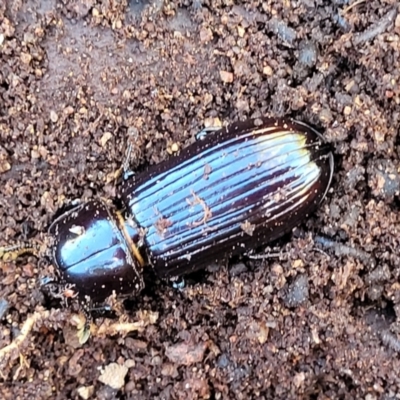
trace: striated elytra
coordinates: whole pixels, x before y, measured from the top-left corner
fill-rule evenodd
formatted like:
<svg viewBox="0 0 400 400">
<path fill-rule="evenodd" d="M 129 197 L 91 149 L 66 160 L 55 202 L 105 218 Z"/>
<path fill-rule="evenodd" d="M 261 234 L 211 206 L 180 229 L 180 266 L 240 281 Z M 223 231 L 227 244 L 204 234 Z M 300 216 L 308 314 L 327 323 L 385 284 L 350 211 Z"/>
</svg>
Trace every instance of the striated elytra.
<svg viewBox="0 0 400 400">
<path fill-rule="evenodd" d="M 143 268 L 153 268 L 160 277 L 174 277 L 202 268 L 223 258 L 249 251 L 277 239 L 290 231 L 317 208 L 329 189 L 333 170 L 333 155 L 320 134 L 305 123 L 288 119 L 264 119 L 244 121 L 212 132 L 167 160 L 125 180 L 117 194 L 124 209 L 118 209 L 104 200 L 93 200 L 75 207 L 57 218 L 52 224 L 49 231 L 54 236 L 53 261 L 60 274 L 60 282 L 69 285 L 82 298 L 89 297 L 92 302 L 101 302 L 114 292 L 119 296 L 136 295 L 143 289 Z"/>
</svg>

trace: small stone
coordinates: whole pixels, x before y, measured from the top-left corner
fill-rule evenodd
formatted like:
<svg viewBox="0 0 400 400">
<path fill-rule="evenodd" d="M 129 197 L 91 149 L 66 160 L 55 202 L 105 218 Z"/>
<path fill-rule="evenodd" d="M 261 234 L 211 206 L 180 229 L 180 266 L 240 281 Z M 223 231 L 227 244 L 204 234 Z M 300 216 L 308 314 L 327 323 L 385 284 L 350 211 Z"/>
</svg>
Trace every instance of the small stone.
<svg viewBox="0 0 400 400">
<path fill-rule="evenodd" d="M 316 44 L 312 41 L 303 41 L 300 43 L 299 50 L 299 55 L 298 59 L 300 64 L 304 66 L 309 68 L 314 67 L 317 62 L 318 56 L 318 50 Z"/>
<path fill-rule="evenodd" d="M 295 41 L 297 37 L 297 34 L 295 30 L 287 25 L 285 22 L 275 17 L 274 17 L 269 20 L 268 25 L 269 29 L 275 34 L 288 46 L 293 46 Z"/>
<path fill-rule="evenodd" d="M 374 284 L 371 286 L 369 286 L 366 293 L 368 297 L 371 301 L 376 301 L 382 297 L 383 295 L 384 288 L 383 285 L 379 284 Z"/>
<path fill-rule="evenodd" d="M 244 263 L 238 263 L 234 265 L 229 269 L 230 276 L 237 276 L 247 271 L 247 267 L 246 266 Z"/>
<path fill-rule="evenodd" d="M 233 73 L 227 71 L 221 70 L 220 69 L 220 74 L 221 80 L 225 83 L 232 83 L 233 81 Z"/>
<path fill-rule="evenodd" d="M 292 284 L 288 287 L 286 295 L 284 300 L 286 307 L 297 307 L 307 301 L 309 294 L 309 287 L 308 280 L 306 275 L 299 275 Z"/>
<path fill-rule="evenodd" d="M 131 359 L 129 359 L 125 361 L 124 364 L 128 369 L 131 368 L 135 367 L 136 363 L 135 360 Z"/>
<path fill-rule="evenodd" d="M 0 164 L 0 174 L 3 173 L 4 173 L 10 170 L 11 168 L 11 164 L 7 161 L 2 161 Z"/>
<path fill-rule="evenodd" d="M 304 372 L 300 372 L 295 375 L 293 379 L 293 384 L 294 384 L 296 388 L 298 388 L 304 383 L 305 379 L 305 374 Z"/>
<path fill-rule="evenodd" d="M 56 123 L 58 121 L 58 117 L 57 113 L 53 110 L 51 110 L 50 113 L 50 120 L 54 123 Z"/>
<path fill-rule="evenodd" d="M 256 340 L 258 343 L 263 344 L 267 341 L 269 333 L 269 329 L 265 324 L 265 323 L 258 321 L 254 321 L 249 324 L 246 334 L 247 338 L 251 340 Z"/>
<path fill-rule="evenodd" d="M 395 21 L 395 29 L 394 29 L 397 34 L 399 34 L 400 32 L 400 13 L 399 13 L 396 18 Z"/>
<path fill-rule="evenodd" d="M 32 149 L 31 152 L 31 158 L 34 159 L 38 159 L 40 158 L 40 154 L 37 149 Z"/>
<path fill-rule="evenodd" d="M 171 150 L 174 154 L 175 153 L 179 151 L 179 147 L 178 142 L 177 144 L 176 142 L 172 144 L 171 146 Z"/>
<path fill-rule="evenodd" d="M 21 59 L 22 63 L 27 64 L 27 65 L 31 62 L 32 58 L 32 56 L 28 53 L 26 53 L 22 52 L 21 55 Z"/>
<path fill-rule="evenodd" d="M 387 202 L 391 202 L 393 200 L 394 196 L 399 194 L 400 190 L 400 177 L 398 169 L 394 163 L 390 160 L 383 159 L 379 159 L 370 163 L 367 170 L 368 174 L 368 184 L 372 191 L 373 196 L 381 199 L 385 199 Z"/>
<path fill-rule="evenodd" d="M 208 384 L 206 380 L 205 379 L 189 378 L 184 381 L 182 386 L 187 393 L 190 393 L 190 397 L 193 398 L 209 399 L 210 397 L 210 389 Z M 198 396 L 193 397 L 193 394 L 195 394 Z"/>
<path fill-rule="evenodd" d="M 231 362 L 228 356 L 224 352 L 218 359 L 217 363 L 217 367 L 222 368 L 224 369 L 228 367 Z"/>
<path fill-rule="evenodd" d="M 333 118 L 331 111 L 328 109 L 322 109 L 319 115 L 320 121 L 326 124 L 328 124 L 332 122 Z"/>
<path fill-rule="evenodd" d="M 69 116 L 70 115 L 74 113 L 74 110 L 72 106 L 67 106 L 63 111 L 65 115 Z"/>
<path fill-rule="evenodd" d="M 395 20 L 395 26 L 396 28 L 400 28 L 400 14 L 398 14 Z"/>
<path fill-rule="evenodd" d="M 293 269 L 302 268 L 304 267 L 304 263 L 303 260 L 299 259 L 295 260 L 294 260 L 292 264 Z"/>
<path fill-rule="evenodd" d="M 86 400 L 90 398 L 93 395 L 94 391 L 94 386 L 82 386 L 77 389 L 78 394 L 82 399 Z"/>
<path fill-rule="evenodd" d="M 104 148 L 106 144 L 112 137 L 113 136 L 111 132 L 105 132 L 102 136 L 100 140 L 100 143 L 103 148 Z"/>
<path fill-rule="evenodd" d="M 202 28 L 200 32 L 200 40 L 202 43 L 206 43 L 212 40 L 213 36 L 211 29 L 207 28 Z"/>
<path fill-rule="evenodd" d="M 204 125 L 206 128 L 211 127 L 222 127 L 222 123 L 220 119 L 217 117 L 213 118 L 212 117 L 205 119 L 204 124 Z"/>
<path fill-rule="evenodd" d="M 208 342 L 203 342 L 195 344 L 186 343 L 178 343 L 174 345 L 166 347 L 165 354 L 171 362 L 176 364 L 189 366 L 202 361 L 204 357 L 205 352 L 208 346 Z"/>
<path fill-rule="evenodd" d="M 177 374 L 177 368 L 175 364 L 169 363 L 164 363 L 161 370 L 161 375 L 164 376 L 176 376 Z"/>
<path fill-rule="evenodd" d="M 272 68 L 268 65 L 266 66 L 264 66 L 263 69 L 263 74 L 267 76 L 273 76 L 273 72 Z"/>
<path fill-rule="evenodd" d="M 343 112 L 345 116 L 349 116 L 351 114 L 352 108 L 349 106 L 345 106 Z"/>
<path fill-rule="evenodd" d="M 312 341 L 316 344 L 320 344 L 321 342 L 320 338 L 319 337 L 318 331 L 316 327 L 313 327 L 311 330 L 311 335 Z"/>
<path fill-rule="evenodd" d="M 375 268 L 375 269 L 368 273 L 366 280 L 368 284 L 372 284 L 373 283 L 389 281 L 391 277 L 391 273 L 389 267 L 385 264 L 381 265 L 383 264 L 379 265 Z"/>
<path fill-rule="evenodd" d="M 126 393 L 129 393 L 135 390 L 136 386 L 136 385 L 135 381 L 130 381 L 125 385 L 125 389 L 124 387 Z"/>
</svg>

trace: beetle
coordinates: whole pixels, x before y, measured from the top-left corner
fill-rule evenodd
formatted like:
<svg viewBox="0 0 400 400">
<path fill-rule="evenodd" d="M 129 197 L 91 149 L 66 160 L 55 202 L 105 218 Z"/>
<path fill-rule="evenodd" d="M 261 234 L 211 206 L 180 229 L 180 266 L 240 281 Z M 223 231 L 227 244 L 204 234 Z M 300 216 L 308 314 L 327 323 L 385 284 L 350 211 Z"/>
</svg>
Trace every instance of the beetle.
<svg viewBox="0 0 400 400">
<path fill-rule="evenodd" d="M 101 304 L 113 293 L 118 297 L 137 296 L 144 287 L 143 271 L 150 266 L 160 278 L 178 277 L 229 257 L 244 253 L 275 240 L 289 232 L 318 207 L 330 187 L 333 171 L 333 154 L 321 134 L 305 123 L 291 119 L 258 118 L 237 123 L 199 135 L 199 139 L 181 151 L 179 155 L 168 159 L 124 180 L 117 194 L 121 207 L 116 207 L 112 202 L 102 199 L 95 199 L 74 206 L 57 217 L 50 225 L 49 232 L 54 241 L 49 251 L 59 277 L 58 283 L 68 288 L 69 297 L 78 296 L 82 303 Z"/>
</svg>

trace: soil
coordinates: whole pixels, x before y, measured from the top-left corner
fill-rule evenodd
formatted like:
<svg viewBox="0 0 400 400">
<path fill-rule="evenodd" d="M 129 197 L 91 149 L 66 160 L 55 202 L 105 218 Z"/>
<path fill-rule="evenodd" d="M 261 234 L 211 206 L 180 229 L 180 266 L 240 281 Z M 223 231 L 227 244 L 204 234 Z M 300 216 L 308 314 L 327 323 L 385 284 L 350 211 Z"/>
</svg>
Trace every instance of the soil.
<svg viewBox="0 0 400 400">
<path fill-rule="evenodd" d="M 74 310 L 50 303 L 40 290 L 40 279 L 53 272 L 48 260 L 25 256 L 13 262 L 0 262 L 0 349 L 9 344 L 28 328 L 26 337 L 0 361 L 1 399 L 335 399 L 392 399 L 400 397 L 400 286 L 399 145 L 400 104 L 400 10 L 397 0 L 346 1 L 342 0 L 265 1 L 197 0 L 164 1 L 62 0 L 0 1 L 0 245 L 6 246 L 29 238 L 41 244 L 47 228 L 57 210 L 70 201 L 101 196 L 113 199 L 118 189 L 115 177 L 130 143 L 133 147 L 132 167 L 138 169 L 162 161 L 193 141 L 196 133 L 208 125 L 217 125 L 260 116 L 291 116 L 317 127 L 332 144 L 336 163 L 332 189 L 316 214 L 280 244 L 281 258 L 231 261 L 229 265 L 215 266 L 189 277 L 183 290 L 150 276 L 143 294 L 124 304 L 116 318 L 96 318 L 97 329 L 83 346 L 77 343 Z"/>
</svg>

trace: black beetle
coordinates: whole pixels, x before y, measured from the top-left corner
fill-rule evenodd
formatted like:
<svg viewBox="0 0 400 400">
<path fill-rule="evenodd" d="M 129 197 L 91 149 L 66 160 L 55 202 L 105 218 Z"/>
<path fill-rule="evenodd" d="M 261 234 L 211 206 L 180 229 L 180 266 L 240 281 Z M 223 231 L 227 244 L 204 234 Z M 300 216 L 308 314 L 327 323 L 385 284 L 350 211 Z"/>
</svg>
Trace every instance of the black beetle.
<svg viewBox="0 0 400 400">
<path fill-rule="evenodd" d="M 175 277 L 203 268 L 212 263 L 233 255 L 244 253 L 277 239 L 294 228 L 320 204 L 330 186 L 333 170 L 333 155 L 320 134 L 305 123 L 288 119 L 273 119 L 263 118 L 238 123 L 205 134 L 198 141 L 181 151 L 179 155 L 149 168 L 141 174 L 131 176 L 124 181 L 118 195 L 122 209 L 118 209 L 110 202 L 100 199 L 77 205 L 57 217 L 48 229 L 55 241 L 50 249 L 53 262 L 59 275 L 59 283 L 68 289 L 69 297 L 77 296 L 86 304 L 101 303 L 113 293 L 119 297 L 136 295 L 143 289 L 143 269 L 150 266 L 162 278 Z M 11 258 L 33 249 L 29 247 L 11 252 Z M 4 260 L 4 248 L 0 250 Z"/>
</svg>

